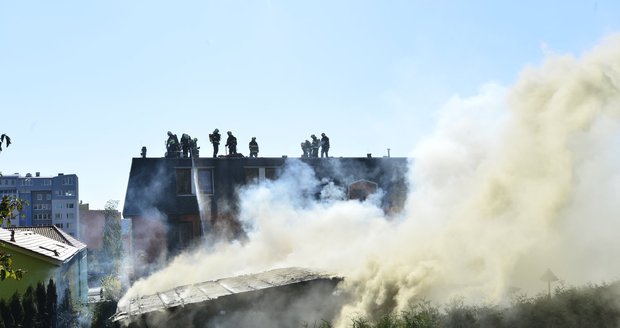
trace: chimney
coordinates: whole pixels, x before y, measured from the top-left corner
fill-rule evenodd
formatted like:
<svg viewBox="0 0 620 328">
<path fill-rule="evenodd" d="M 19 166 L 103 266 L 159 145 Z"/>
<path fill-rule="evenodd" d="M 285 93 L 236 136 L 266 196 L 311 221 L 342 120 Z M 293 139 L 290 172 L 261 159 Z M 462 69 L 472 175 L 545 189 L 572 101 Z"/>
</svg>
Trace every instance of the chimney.
<svg viewBox="0 0 620 328">
<path fill-rule="evenodd" d="M 371 153 L 367 153 L 367 158 L 372 158 L 372 157 Z"/>
<path fill-rule="evenodd" d="M 40 177 L 40 172 L 35 172 L 35 176 L 38 177 Z"/>
<path fill-rule="evenodd" d="M 15 230 L 11 230 L 11 236 L 10 240 L 11 242 L 15 242 Z"/>
<path fill-rule="evenodd" d="M 63 173 L 58 173 L 58 176 L 62 176 L 65 174 Z"/>
</svg>

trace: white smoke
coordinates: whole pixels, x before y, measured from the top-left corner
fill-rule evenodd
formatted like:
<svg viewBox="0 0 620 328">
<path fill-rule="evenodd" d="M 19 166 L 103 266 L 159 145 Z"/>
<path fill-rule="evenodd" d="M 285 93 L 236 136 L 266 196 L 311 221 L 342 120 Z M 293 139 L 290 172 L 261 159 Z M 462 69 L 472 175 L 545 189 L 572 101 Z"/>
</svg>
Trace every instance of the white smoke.
<svg viewBox="0 0 620 328">
<path fill-rule="evenodd" d="M 241 217 L 248 232 L 248 242 L 223 243 L 175 258 L 166 269 L 134 284 L 123 299 L 195 282 L 285 266 L 312 267 L 334 272 L 346 276 L 344 289 L 354 297 L 342 309 L 338 325 L 347 326 L 352 315 L 404 309 L 411 300 L 425 298 L 442 302 L 459 295 L 473 302 L 500 302 L 512 287 L 534 292 L 547 287 L 539 278 L 548 267 L 569 283 L 609 281 L 618 277 L 620 266 L 614 259 L 620 243 L 616 213 L 620 213 L 620 203 L 615 198 L 620 188 L 619 124 L 620 104 L 620 36 L 613 36 L 581 58 L 553 56 L 540 67 L 526 69 L 515 86 L 507 89 L 491 84 L 482 88 L 479 96 L 468 98 L 453 97 L 443 109 L 436 132 L 416 148 L 415 161 L 410 169 L 409 198 L 402 217 L 390 220 L 373 201 L 316 201 L 310 196 L 319 184 L 311 169 L 299 163 L 289 168 L 279 180 L 250 187 L 241 191 Z"/>
</svg>

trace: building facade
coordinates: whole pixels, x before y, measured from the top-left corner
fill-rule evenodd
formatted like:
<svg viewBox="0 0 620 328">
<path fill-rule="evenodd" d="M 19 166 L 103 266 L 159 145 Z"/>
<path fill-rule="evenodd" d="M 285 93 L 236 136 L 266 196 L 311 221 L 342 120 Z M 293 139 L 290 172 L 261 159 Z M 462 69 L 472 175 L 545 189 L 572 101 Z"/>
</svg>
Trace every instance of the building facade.
<svg viewBox="0 0 620 328">
<path fill-rule="evenodd" d="M 0 196 L 13 196 L 26 201 L 23 212 L 11 223 L 16 226 L 40 226 L 53 225 L 65 231 L 74 237 L 79 239 L 79 183 L 77 175 L 60 173 L 56 176 L 48 177 L 42 177 L 38 171 L 34 176 L 29 173 L 23 176 L 16 173 L 12 175 L 4 175 L 0 177 Z"/>
<path fill-rule="evenodd" d="M 284 169 L 290 165 L 308 167 L 313 171 L 315 180 L 338 186 L 346 191 L 344 196 L 350 199 L 363 199 L 380 189 L 383 193 L 380 204 L 386 212 L 397 212 L 403 207 L 406 195 L 405 176 L 408 162 L 406 158 L 289 158 L 239 158 L 133 158 L 123 210 L 123 216 L 133 221 L 133 247 L 136 266 L 148 269 L 147 264 L 163 262 L 169 257 L 190 246 L 208 233 L 227 238 L 236 238 L 243 233 L 241 225 L 237 219 L 239 200 L 238 190 L 240 186 L 279 178 Z M 309 191 L 308 197 L 320 197 L 320 189 Z"/>
</svg>

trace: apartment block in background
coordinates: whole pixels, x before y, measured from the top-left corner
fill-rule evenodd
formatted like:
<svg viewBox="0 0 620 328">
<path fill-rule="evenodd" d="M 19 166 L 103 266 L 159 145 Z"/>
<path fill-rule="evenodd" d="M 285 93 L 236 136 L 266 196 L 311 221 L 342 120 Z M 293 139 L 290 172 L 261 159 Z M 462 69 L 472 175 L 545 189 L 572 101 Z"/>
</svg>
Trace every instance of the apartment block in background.
<svg viewBox="0 0 620 328">
<path fill-rule="evenodd" d="M 37 171 L 34 176 L 28 172 L 24 177 L 17 173 L 10 175 L 4 175 L 0 177 L 0 196 L 14 196 L 27 202 L 20 216 L 11 223 L 16 226 L 44 226 L 53 225 L 65 231 L 74 237 L 79 239 L 79 185 L 77 175 L 60 173 L 56 176 L 42 176 Z"/>
</svg>

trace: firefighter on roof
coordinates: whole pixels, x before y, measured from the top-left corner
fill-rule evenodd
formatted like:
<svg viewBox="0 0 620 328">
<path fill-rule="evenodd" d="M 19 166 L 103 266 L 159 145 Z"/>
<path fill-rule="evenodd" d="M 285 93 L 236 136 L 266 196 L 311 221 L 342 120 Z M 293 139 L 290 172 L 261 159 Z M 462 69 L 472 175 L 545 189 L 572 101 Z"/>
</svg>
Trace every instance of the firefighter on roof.
<svg viewBox="0 0 620 328">
<path fill-rule="evenodd" d="M 219 134 L 219 130 L 216 128 L 211 135 L 210 133 L 209 135 L 209 139 L 210 141 L 213 145 L 213 157 L 216 158 L 219 150 L 219 144 L 221 139 L 221 135 Z"/>
<path fill-rule="evenodd" d="M 170 131 L 167 132 L 168 138 L 166 142 L 166 148 L 167 152 L 165 157 L 170 158 L 177 158 L 179 157 L 179 153 L 180 147 L 179 142 L 177 136 Z"/>
<path fill-rule="evenodd" d="M 320 143 L 319 139 L 313 134 L 311 136 L 312 139 L 311 150 L 312 148 L 311 157 L 318 158 Z"/>
<path fill-rule="evenodd" d="M 236 148 L 237 144 L 237 140 L 234 136 L 231 131 L 228 131 L 227 133 L 228 135 L 227 142 L 225 146 L 227 146 L 229 150 L 229 155 L 233 155 L 237 154 Z"/>
<path fill-rule="evenodd" d="M 249 157 L 254 157 L 256 158 L 259 151 L 259 147 L 257 142 L 256 141 L 256 137 L 252 137 L 252 139 L 249 143 L 249 147 L 250 153 Z"/>
<path fill-rule="evenodd" d="M 322 137 L 320 141 L 321 147 L 321 157 L 329 157 L 328 154 L 328 153 L 330 146 L 329 138 L 327 137 L 325 133 L 322 133 L 321 135 Z"/>
</svg>

